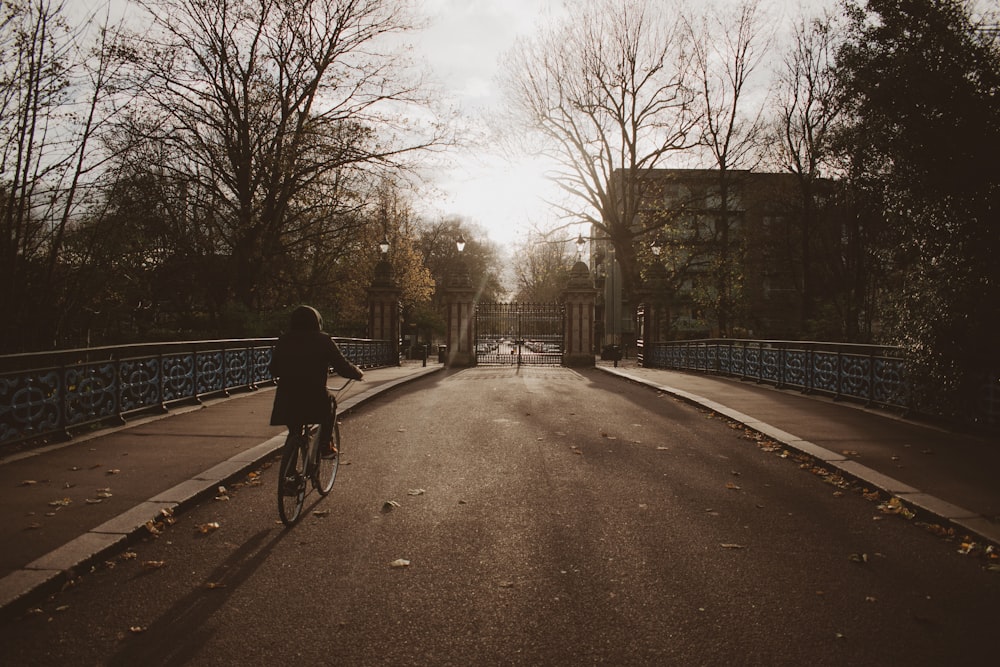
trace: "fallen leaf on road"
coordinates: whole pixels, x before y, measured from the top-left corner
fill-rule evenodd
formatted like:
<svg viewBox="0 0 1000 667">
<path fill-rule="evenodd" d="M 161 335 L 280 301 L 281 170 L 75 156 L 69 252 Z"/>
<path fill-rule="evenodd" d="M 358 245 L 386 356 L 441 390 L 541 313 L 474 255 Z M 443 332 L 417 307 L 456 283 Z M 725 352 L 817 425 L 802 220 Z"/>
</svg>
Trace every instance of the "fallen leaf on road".
<svg viewBox="0 0 1000 667">
<path fill-rule="evenodd" d="M 166 563 L 162 560 L 145 560 L 147 561 L 142 561 L 141 565 L 143 569 L 150 570 L 155 570 L 160 569 L 164 567 Z"/>
<path fill-rule="evenodd" d="M 417 496 L 425 494 L 427 492 L 423 489 L 412 489 L 408 490 L 407 494 L 411 496 Z"/>
<path fill-rule="evenodd" d="M 869 562 L 869 556 L 865 553 L 854 553 L 849 556 L 849 560 L 853 562 L 864 564 Z"/>
<path fill-rule="evenodd" d="M 111 475 L 115 475 L 120 473 L 122 471 L 119 469 L 109 469 L 106 474 Z"/>
<path fill-rule="evenodd" d="M 208 522 L 197 526 L 197 530 L 202 534 L 207 534 L 219 529 L 221 525 L 217 522 Z"/>
<path fill-rule="evenodd" d="M 331 512 L 330 510 L 315 510 L 312 512 L 313 516 L 321 518 L 329 516 Z"/>
<path fill-rule="evenodd" d="M 892 497 L 886 502 L 878 506 L 878 509 L 885 514 L 891 514 L 903 516 L 904 518 L 911 519 L 915 516 L 913 512 L 906 507 L 898 497 Z"/>
<path fill-rule="evenodd" d="M 406 559 L 400 558 L 390 563 L 390 566 L 394 568 L 404 568 L 410 566 L 410 561 Z"/>
<path fill-rule="evenodd" d="M 732 490 L 739 490 L 742 488 L 741 487 L 732 482 L 727 482 L 726 484 L 726 488 Z"/>
<path fill-rule="evenodd" d="M 226 584 L 215 582 L 210 582 L 205 584 L 204 588 L 211 590 L 222 588 L 225 588 Z"/>
<path fill-rule="evenodd" d="M 733 543 L 723 543 L 719 546 L 726 549 L 745 549 L 746 545 L 737 544 Z"/>
<path fill-rule="evenodd" d="M 68 498 L 63 498 L 58 500 L 50 501 L 47 505 L 54 507 L 63 507 L 68 506 L 72 503 L 72 499 Z"/>
<path fill-rule="evenodd" d="M 397 501 L 392 500 L 388 500 L 383 503 L 381 510 L 384 513 L 388 513 L 401 506 Z"/>
<path fill-rule="evenodd" d="M 20 486 L 29 486 L 37 484 L 37 480 L 23 480 L 20 484 Z"/>
<path fill-rule="evenodd" d="M 134 634 L 138 634 L 142 633 L 146 631 L 146 628 L 142 626 L 130 626 L 129 631 Z"/>
<path fill-rule="evenodd" d="M 89 498 L 85 499 L 85 504 L 99 504 L 103 502 L 103 499 L 99 498 Z"/>
</svg>

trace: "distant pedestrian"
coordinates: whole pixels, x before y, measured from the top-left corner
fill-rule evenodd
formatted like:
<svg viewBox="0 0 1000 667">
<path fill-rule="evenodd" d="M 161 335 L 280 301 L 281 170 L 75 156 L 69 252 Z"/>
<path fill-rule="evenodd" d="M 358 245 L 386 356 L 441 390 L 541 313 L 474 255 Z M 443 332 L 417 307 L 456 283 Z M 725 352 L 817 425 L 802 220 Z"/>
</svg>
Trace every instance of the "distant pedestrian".
<svg viewBox="0 0 1000 667">
<path fill-rule="evenodd" d="M 329 453 L 335 453 L 332 437 L 337 402 L 326 384 L 331 366 L 341 377 L 363 380 L 363 371 L 347 360 L 334 340 L 322 330 L 322 317 L 313 307 L 302 305 L 293 311 L 290 318 L 290 331 L 280 337 L 274 349 L 270 366 L 271 374 L 278 381 L 270 421 L 271 425 L 288 425 L 291 432 L 306 424 L 319 424 L 321 443 L 328 443 Z"/>
</svg>

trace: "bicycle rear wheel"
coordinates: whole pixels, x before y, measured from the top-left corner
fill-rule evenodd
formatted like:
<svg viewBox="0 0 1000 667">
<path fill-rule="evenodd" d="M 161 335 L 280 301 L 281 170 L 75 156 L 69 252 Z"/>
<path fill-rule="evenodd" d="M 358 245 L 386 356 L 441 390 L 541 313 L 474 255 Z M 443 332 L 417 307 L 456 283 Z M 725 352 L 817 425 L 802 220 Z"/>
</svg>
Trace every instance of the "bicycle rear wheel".
<svg viewBox="0 0 1000 667">
<path fill-rule="evenodd" d="M 339 425 L 335 421 L 333 427 L 333 441 L 336 449 L 336 453 L 332 455 L 326 454 L 326 443 L 318 443 L 320 453 L 317 470 L 317 482 L 316 487 L 319 493 L 323 496 L 327 495 L 332 489 L 339 468 L 340 458 L 343 452 L 339 429 Z"/>
<path fill-rule="evenodd" d="M 284 445 L 279 469 L 278 488 L 278 506 L 279 516 L 284 525 L 291 526 L 296 522 L 300 516 L 306 492 L 305 462 L 306 458 L 305 451 L 308 440 L 299 433 L 289 433 Z"/>
</svg>

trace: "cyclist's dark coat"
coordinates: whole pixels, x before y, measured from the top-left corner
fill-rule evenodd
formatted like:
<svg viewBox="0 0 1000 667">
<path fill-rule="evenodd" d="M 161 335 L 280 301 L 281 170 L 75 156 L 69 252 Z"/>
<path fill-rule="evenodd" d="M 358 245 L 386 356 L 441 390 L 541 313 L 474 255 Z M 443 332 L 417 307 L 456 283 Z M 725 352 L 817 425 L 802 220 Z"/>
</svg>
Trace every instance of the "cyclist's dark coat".
<svg viewBox="0 0 1000 667">
<path fill-rule="evenodd" d="M 363 373 L 344 357 L 343 353 L 329 335 L 321 331 L 322 321 L 317 311 L 304 305 L 293 312 L 291 331 L 280 337 L 274 350 L 270 368 L 274 377 L 279 378 L 270 421 L 271 425 L 297 425 L 329 421 L 331 412 L 331 398 L 326 388 L 329 367 L 333 367 L 338 374 L 346 378 L 361 379 Z"/>
</svg>

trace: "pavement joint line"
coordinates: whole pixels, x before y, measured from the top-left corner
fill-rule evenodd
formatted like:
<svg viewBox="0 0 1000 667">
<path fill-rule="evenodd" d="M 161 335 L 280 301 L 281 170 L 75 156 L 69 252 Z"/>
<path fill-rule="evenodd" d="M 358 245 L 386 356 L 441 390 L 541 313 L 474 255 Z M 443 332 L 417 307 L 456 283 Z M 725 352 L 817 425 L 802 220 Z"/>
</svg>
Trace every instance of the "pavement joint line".
<svg viewBox="0 0 1000 667">
<path fill-rule="evenodd" d="M 0 615 L 4 614 L 17 603 L 43 591 L 51 590 L 55 585 L 70 577 L 75 570 L 96 561 L 100 556 L 124 544 L 137 533 L 145 529 L 148 522 L 159 517 L 163 509 L 178 510 L 199 500 L 202 496 L 259 463 L 280 449 L 288 435 L 287 431 L 248 449 L 141 503 L 0 579 Z M 442 366 L 423 367 L 411 374 L 382 383 L 346 399 L 338 408 L 338 416 L 394 388 L 440 371 Z M 156 415 L 156 420 L 183 413 L 175 410 L 168 414 Z M 118 430 L 139 424 L 132 422 Z M 200 409 L 204 406 L 192 406 L 191 410 Z"/>
<path fill-rule="evenodd" d="M 872 486 L 941 519 L 960 527 L 986 541 L 1000 546 L 1000 529 L 987 518 L 926 493 L 839 454 L 756 419 L 745 415 L 716 402 L 686 391 L 650 380 L 622 369 L 603 366 L 594 366 L 601 371 L 682 399 L 732 419 L 775 440 L 781 444 L 823 461 L 839 471 L 861 482 Z M 732 415 L 742 415 L 746 420 L 737 418 Z"/>
</svg>

